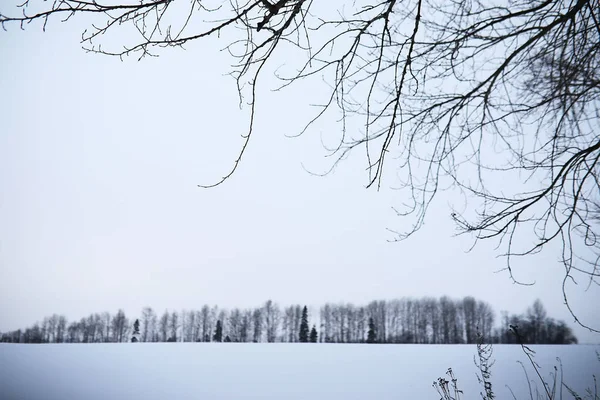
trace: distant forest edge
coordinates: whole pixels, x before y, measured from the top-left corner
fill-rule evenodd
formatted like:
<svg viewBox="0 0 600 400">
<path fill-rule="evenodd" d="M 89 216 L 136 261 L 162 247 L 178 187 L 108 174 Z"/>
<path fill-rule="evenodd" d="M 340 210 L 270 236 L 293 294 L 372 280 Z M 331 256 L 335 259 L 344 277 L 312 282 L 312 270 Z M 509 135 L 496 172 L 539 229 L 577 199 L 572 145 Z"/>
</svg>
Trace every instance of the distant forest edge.
<svg viewBox="0 0 600 400">
<path fill-rule="evenodd" d="M 388 301 L 374 301 L 365 306 L 356 306 L 349 303 L 323 305 L 312 322 L 306 306 L 293 305 L 282 308 L 271 300 L 256 308 L 226 310 L 215 306 L 203 306 L 200 310 L 166 311 L 160 316 L 150 307 L 143 308 L 140 318 L 128 319 L 123 309 L 112 315 L 107 312 L 92 314 L 88 317 L 69 323 L 65 316 L 55 314 L 28 328 L 0 334 L 1 341 L 11 343 L 73 343 L 146 342 L 286 342 L 464 344 L 476 343 L 480 334 L 486 343 L 518 343 L 518 338 L 509 330 L 510 326 L 518 327 L 520 339 L 524 344 L 575 344 L 578 340 L 564 321 L 557 321 L 549 317 L 539 299 L 521 315 L 510 315 L 506 312 L 501 313 L 500 326 L 494 326 L 494 312 L 488 303 L 469 297 L 457 300 L 444 296 L 439 299 L 431 298 L 414 299 L 404 298 Z"/>
</svg>

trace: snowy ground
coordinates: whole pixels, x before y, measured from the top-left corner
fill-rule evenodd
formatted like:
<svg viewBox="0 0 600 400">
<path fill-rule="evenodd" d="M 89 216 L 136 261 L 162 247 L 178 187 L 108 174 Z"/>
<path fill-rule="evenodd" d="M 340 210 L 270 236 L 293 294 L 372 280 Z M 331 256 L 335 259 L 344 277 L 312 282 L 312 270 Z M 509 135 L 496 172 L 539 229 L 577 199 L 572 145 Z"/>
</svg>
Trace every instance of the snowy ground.
<svg viewBox="0 0 600 400">
<path fill-rule="evenodd" d="M 464 399 L 479 399 L 480 386 L 477 381 L 473 357 L 477 353 L 474 345 L 358 345 L 336 344 L 225 344 L 175 343 L 139 344 L 96 344 L 20 345 L 0 344 L 0 399 L 103 400 L 272 399 L 382 400 L 387 399 L 440 399 L 432 385 L 435 378 L 443 376 L 448 367 L 452 367 L 458 379 L 459 387 L 465 392 Z M 600 379 L 600 362 L 597 357 L 598 345 L 580 346 L 531 346 L 537 351 L 536 360 L 542 367 L 542 375 L 548 377 L 559 356 L 563 364 L 565 382 L 580 392 L 593 385 L 593 373 Z M 518 346 L 498 345 L 494 347 L 492 378 L 497 399 L 513 399 L 506 386 L 510 386 L 518 399 L 529 399 L 526 376 L 517 361 L 525 362 L 530 378 L 534 379 L 534 372 Z"/>
</svg>

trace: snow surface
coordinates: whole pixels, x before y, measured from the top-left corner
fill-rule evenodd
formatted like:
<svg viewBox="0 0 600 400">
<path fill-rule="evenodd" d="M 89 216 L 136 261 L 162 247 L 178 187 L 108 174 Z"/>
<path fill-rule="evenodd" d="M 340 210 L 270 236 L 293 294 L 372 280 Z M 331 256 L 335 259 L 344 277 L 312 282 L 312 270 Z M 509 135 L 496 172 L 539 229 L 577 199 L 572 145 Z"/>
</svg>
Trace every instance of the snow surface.
<svg viewBox="0 0 600 400">
<path fill-rule="evenodd" d="M 26 345 L 0 344 L 0 399 L 46 400 L 121 400 L 251 399 L 325 399 L 329 400 L 440 399 L 432 384 L 436 378 L 444 375 L 448 367 L 452 367 L 458 379 L 459 388 L 465 392 L 463 399 L 479 399 L 482 388 L 477 380 L 473 357 L 476 353 L 475 345 L 378 345 L 322 344 L 151 343 L 121 344 L 60 344 Z M 561 357 L 565 382 L 582 393 L 594 384 L 593 373 L 600 379 L 600 362 L 597 357 L 598 345 L 572 345 L 568 346 L 531 346 L 536 352 L 536 361 L 542 366 L 541 375 L 548 377 Z M 519 346 L 495 345 L 493 357 L 496 361 L 492 369 L 492 382 L 497 399 L 513 399 L 506 386 L 510 386 L 518 399 L 529 399 L 526 376 L 517 361 L 523 361 L 532 380 L 535 373 Z"/>
</svg>

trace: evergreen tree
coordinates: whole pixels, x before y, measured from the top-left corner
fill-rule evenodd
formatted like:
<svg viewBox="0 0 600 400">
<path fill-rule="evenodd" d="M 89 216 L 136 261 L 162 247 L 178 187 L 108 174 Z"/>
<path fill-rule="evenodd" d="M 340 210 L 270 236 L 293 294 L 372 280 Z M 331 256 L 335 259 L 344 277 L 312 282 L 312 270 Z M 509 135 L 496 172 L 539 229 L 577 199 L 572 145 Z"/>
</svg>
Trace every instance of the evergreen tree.
<svg viewBox="0 0 600 400">
<path fill-rule="evenodd" d="M 228 334 L 225 338 L 224 342 L 228 342 L 227 343 L 231 342 L 231 339 Z"/>
<path fill-rule="evenodd" d="M 299 336 L 299 342 L 306 343 L 309 341 L 309 335 L 308 314 L 307 308 L 308 307 L 304 306 L 302 313 L 300 329 Z"/>
<path fill-rule="evenodd" d="M 373 319 L 374 318 L 369 318 L 368 326 L 367 343 L 376 343 L 376 334 L 375 325 Z"/>
<path fill-rule="evenodd" d="M 214 336 L 213 334 L 213 341 L 218 342 L 222 342 L 222 324 L 220 320 L 217 320 Z"/>
<path fill-rule="evenodd" d="M 139 340 L 138 338 L 140 334 L 140 329 L 139 331 L 140 324 L 138 319 L 136 319 L 133 325 L 133 334 L 131 340 L 133 343 L 140 341 Z"/>
<path fill-rule="evenodd" d="M 310 333 L 310 339 L 309 339 L 311 343 L 317 343 L 318 335 L 315 324 L 313 326 Z"/>
</svg>

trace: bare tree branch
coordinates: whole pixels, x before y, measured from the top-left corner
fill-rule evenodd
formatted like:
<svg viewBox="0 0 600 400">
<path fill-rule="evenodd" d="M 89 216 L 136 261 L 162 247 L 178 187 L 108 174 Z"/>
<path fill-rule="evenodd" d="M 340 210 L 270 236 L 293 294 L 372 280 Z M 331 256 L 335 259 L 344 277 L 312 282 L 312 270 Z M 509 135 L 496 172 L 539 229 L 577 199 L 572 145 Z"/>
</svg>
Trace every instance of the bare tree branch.
<svg viewBox="0 0 600 400">
<path fill-rule="evenodd" d="M 475 240 L 495 240 L 507 260 L 506 269 L 513 281 L 522 283 L 514 274 L 514 260 L 543 251 L 553 242 L 561 245 L 564 270 L 563 292 L 566 305 L 583 327 L 568 302 L 567 284 L 582 275 L 590 284 L 599 282 L 598 226 L 600 138 L 600 0 L 517 0 L 507 3 L 495 0 L 461 0 L 446 2 L 433 0 L 329 2 L 309 0 L 212 0 L 151 0 L 106 4 L 93 1 L 65 0 L 43 1 L 27 0 L 11 14 L 0 13 L 0 23 L 4 29 L 40 21 L 44 28 L 53 16 L 65 21 L 82 14 L 102 16 L 103 24 L 92 23 L 81 37 L 85 50 L 122 58 L 129 55 L 152 56 L 163 47 L 181 47 L 190 42 L 227 33 L 227 48 L 234 60 L 231 73 L 238 85 L 240 105 L 245 93 L 249 93 L 249 125 L 232 168 L 210 188 L 223 183 L 237 170 L 255 129 L 257 87 L 268 64 L 277 59 L 279 50 L 292 47 L 304 54 L 304 59 L 285 61 L 296 70 L 289 75 L 277 73 L 281 89 L 312 79 L 325 79 L 330 89 L 326 98 L 309 102 L 321 105 L 298 134 L 306 132 L 328 112 L 340 113 L 339 142 L 328 149 L 333 160 L 330 171 L 350 153 L 364 148 L 369 187 L 381 187 L 390 169 L 396 174 L 394 185 L 402 199 L 396 213 L 411 222 L 406 229 L 397 232 L 397 240 L 405 239 L 422 228 L 429 209 L 441 192 L 452 190 L 463 195 L 469 208 L 451 213 L 460 233 L 471 234 Z M 122 49 L 101 47 L 106 34 L 127 33 L 119 37 Z"/>
</svg>

